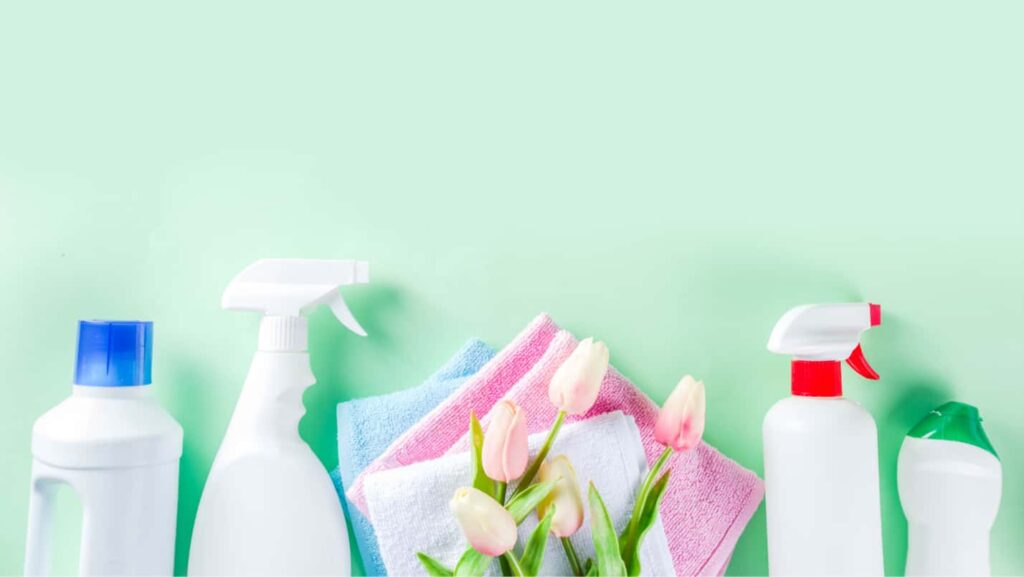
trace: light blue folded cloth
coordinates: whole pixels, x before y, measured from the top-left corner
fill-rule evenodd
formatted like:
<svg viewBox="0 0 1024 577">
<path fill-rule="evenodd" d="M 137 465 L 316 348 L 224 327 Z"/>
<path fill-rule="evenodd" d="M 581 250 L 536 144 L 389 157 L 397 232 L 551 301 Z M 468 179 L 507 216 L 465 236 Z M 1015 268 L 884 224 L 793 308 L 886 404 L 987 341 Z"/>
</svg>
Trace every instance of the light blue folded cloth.
<svg viewBox="0 0 1024 577">
<path fill-rule="evenodd" d="M 341 403 L 337 406 L 339 466 L 332 475 L 354 532 L 355 537 L 367 576 L 387 575 L 380 553 L 372 525 L 355 507 L 348 504 L 343 495 L 360 473 L 380 455 L 397 438 L 446 398 L 467 379 L 479 371 L 497 352 L 491 347 L 477 338 L 468 342 L 439 370 L 419 386 L 389 394 L 352 400 Z"/>
</svg>

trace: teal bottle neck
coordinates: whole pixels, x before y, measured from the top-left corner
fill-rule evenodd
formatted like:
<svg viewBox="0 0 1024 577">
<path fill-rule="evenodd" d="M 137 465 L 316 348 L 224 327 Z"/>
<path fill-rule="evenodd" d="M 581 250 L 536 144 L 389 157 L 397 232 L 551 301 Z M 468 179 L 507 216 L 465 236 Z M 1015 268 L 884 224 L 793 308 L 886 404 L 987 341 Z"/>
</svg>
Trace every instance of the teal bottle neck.
<svg viewBox="0 0 1024 577">
<path fill-rule="evenodd" d="M 946 403 L 934 409 L 919 422 L 908 432 L 907 436 L 916 438 L 945 440 L 966 443 L 980 448 L 990 453 L 998 459 L 998 455 L 992 446 L 982 426 L 982 421 L 978 409 L 971 405 L 954 401 Z"/>
</svg>

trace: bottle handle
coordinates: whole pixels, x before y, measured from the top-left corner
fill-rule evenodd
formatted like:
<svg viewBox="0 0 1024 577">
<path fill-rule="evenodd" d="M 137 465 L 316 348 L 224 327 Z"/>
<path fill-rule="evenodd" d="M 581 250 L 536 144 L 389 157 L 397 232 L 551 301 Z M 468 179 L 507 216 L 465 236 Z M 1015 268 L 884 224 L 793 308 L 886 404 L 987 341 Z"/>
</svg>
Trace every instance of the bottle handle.
<svg viewBox="0 0 1024 577">
<path fill-rule="evenodd" d="M 29 514 L 27 534 L 24 573 L 25 577 L 45 576 L 50 574 L 50 569 L 52 542 L 53 515 L 57 486 L 56 481 L 51 478 L 42 476 L 38 470 L 38 464 L 34 464 L 32 475 L 29 504 Z"/>
</svg>

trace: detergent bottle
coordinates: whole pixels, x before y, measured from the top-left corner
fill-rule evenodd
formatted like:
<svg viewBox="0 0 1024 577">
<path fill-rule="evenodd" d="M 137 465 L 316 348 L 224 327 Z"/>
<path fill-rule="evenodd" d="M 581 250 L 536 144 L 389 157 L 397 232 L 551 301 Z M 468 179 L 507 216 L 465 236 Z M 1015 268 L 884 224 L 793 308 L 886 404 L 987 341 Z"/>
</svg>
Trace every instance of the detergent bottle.
<svg viewBox="0 0 1024 577">
<path fill-rule="evenodd" d="M 982 427 L 978 409 L 964 403 L 948 402 L 933 410 L 908 432 L 900 451 L 898 461 L 898 487 L 900 500 L 909 525 L 906 576 L 985 576 L 990 574 L 989 553 L 989 535 L 1000 505 L 1002 486 L 1002 469 L 1000 460 Z"/>
<path fill-rule="evenodd" d="M 52 555 L 52 530 L 57 488 L 68 485 L 81 503 L 82 516 L 79 575 L 113 576 L 170 576 L 173 572 L 179 467 L 183 436 L 181 425 L 155 401 L 151 389 L 153 326 L 152 322 L 120 321 L 80 321 L 72 395 L 39 418 L 34 425 L 32 435 L 33 459 L 24 572 L 29 576 L 49 574 Z"/>
<path fill-rule="evenodd" d="M 871 380 L 879 377 L 866 361 L 860 346 L 861 333 L 881 323 L 881 308 L 873 303 L 806 305 L 789 310 L 777 323 L 768 342 L 769 351 L 793 357 L 791 372 L 792 395 L 776 403 L 767 413 L 763 425 L 769 568 L 771 575 L 790 576 L 883 575 L 883 563 L 879 485 L 877 428 L 871 415 L 857 403 L 843 396 L 841 362 L 846 361 L 857 373 Z"/>
<path fill-rule="evenodd" d="M 339 286 L 368 282 L 368 264 L 360 261 L 264 259 L 249 266 L 231 281 L 221 300 L 224 309 L 262 312 L 257 349 L 241 394 L 206 483 L 196 517 L 189 560 L 189 575 L 349 575 L 350 557 L 346 525 L 342 506 L 328 472 L 299 434 L 299 422 L 304 413 L 302 392 L 315 382 L 307 350 L 308 326 L 304 314 L 321 304 L 328 305 L 342 324 L 360 336 L 366 334 L 347 308 L 339 292 Z"/>
</svg>

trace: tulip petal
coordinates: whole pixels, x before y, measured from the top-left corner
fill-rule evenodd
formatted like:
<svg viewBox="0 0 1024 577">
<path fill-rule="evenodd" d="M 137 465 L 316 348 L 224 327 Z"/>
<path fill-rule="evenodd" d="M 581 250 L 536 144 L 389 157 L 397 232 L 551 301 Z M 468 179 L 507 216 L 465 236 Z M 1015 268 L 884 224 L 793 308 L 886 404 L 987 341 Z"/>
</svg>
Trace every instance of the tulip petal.
<svg viewBox="0 0 1024 577">
<path fill-rule="evenodd" d="M 450 503 L 451 508 L 465 536 L 475 550 L 490 557 L 497 557 L 512 549 L 517 539 L 516 523 L 511 514 L 490 496 L 472 487 L 462 487 L 456 491 Z"/>
<path fill-rule="evenodd" d="M 551 493 L 538 507 L 537 511 L 539 516 L 543 518 L 549 509 L 553 507 L 555 511 L 551 531 L 558 537 L 568 537 L 572 535 L 582 526 L 584 518 L 584 506 L 576 475 L 570 460 L 564 455 L 560 455 L 542 464 L 540 475 L 541 481 L 555 481 L 555 488 Z"/>
<path fill-rule="evenodd" d="M 569 356 L 556 371 L 549 384 L 549 400 L 560 410 L 573 415 L 585 414 L 595 403 L 603 380 L 608 370 L 609 351 L 603 342 L 595 342 L 591 337 L 580 342 Z"/>
<path fill-rule="evenodd" d="M 481 458 L 483 467 L 489 478 L 506 483 L 521 477 L 529 461 L 528 448 L 528 432 L 523 411 L 516 404 L 509 401 L 501 401 L 495 408 L 493 419 L 484 438 Z"/>
<path fill-rule="evenodd" d="M 689 450 L 698 445 L 703 434 L 706 408 L 704 383 L 687 375 L 679 383 L 662 406 L 654 431 L 655 438 L 660 444 L 671 447 L 677 451 Z"/>
</svg>

